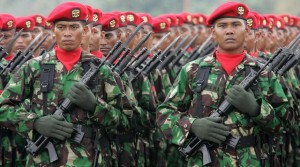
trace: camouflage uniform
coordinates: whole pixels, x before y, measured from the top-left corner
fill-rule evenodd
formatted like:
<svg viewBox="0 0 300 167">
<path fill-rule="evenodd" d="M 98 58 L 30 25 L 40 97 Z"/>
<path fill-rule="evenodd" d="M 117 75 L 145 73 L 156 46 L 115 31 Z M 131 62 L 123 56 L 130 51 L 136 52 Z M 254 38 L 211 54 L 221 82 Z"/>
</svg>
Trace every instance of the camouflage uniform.
<svg viewBox="0 0 300 167">
<path fill-rule="evenodd" d="M 197 97 L 193 91 L 196 87 L 196 74 L 199 66 L 211 66 L 210 72 L 207 85 L 202 92 L 202 99 L 203 111 L 200 113 L 205 117 L 209 116 L 219 105 L 223 101 L 225 89 L 229 89 L 232 85 L 239 84 L 246 75 L 245 70 L 247 65 L 257 70 L 258 68 L 255 62 L 246 54 L 243 61 L 237 66 L 229 76 L 225 72 L 218 61 L 216 60 L 215 55 L 209 55 L 201 59 L 201 58 L 189 63 L 183 67 L 177 78 L 173 88 L 170 92 L 165 102 L 158 107 L 157 123 L 163 132 L 166 138 L 176 145 L 185 145 L 193 134 L 189 133 L 191 125 L 195 119 L 197 113 L 194 112 L 194 109 Z M 258 135 L 258 132 L 272 131 L 280 127 L 280 120 L 275 116 L 279 112 L 284 113 L 287 106 L 287 99 L 277 79 L 273 73 L 262 72 L 258 79 L 257 88 L 254 92 L 255 96 L 261 107 L 260 114 L 256 117 L 250 117 L 239 112 L 235 109 L 226 116 L 224 116 L 223 123 L 231 128 L 231 134 L 235 136 L 247 136 Z M 238 147 L 234 150 L 226 147 L 218 147 L 210 150 L 213 162 L 212 166 L 260 166 L 260 160 L 256 147 L 250 146 L 248 147 Z M 202 154 L 198 152 L 188 160 L 188 166 L 202 166 Z M 278 104 L 273 107 L 269 104 Z"/>
<path fill-rule="evenodd" d="M 44 115 L 43 110 L 43 102 L 40 84 L 41 65 L 42 57 L 38 57 L 31 60 L 19 69 L 8 84 L 1 97 L 0 102 L 1 108 L 0 112 L 1 118 L 1 125 L 5 126 L 11 130 L 15 131 L 25 138 L 35 141 L 39 135 L 33 128 L 33 124 L 36 119 Z M 94 113 L 89 113 L 76 106 L 70 113 L 63 113 L 66 121 L 84 126 L 88 129 L 98 128 L 102 129 L 101 134 L 104 131 L 113 131 L 117 129 L 120 131 L 125 131 L 129 129 L 129 124 L 128 117 L 120 110 L 122 102 L 121 93 L 111 72 L 106 66 L 102 66 L 99 70 L 95 77 L 96 86 L 91 89 L 96 94 L 97 104 Z M 95 56 L 82 54 L 80 59 L 73 67 L 71 71 L 66 71 L 63 65 L 56 57 L 52 50 L 43 61 L 46 64 L 55 64 L 54 74 L 54 88 L 47 93 L 47 107 L 49 114 L 53 113 L 63 100 L 74 82 L 79 81 L 83 74 L 83 69 L 81 63 L 86 62 Z M 86 134 L 82 141 L 79 145 L 68 138 L 66 141 L 54 141 L 59 160 L 51 165 L 58 166 L 76 166 L 80 164 L 80 166 L 91 166 L 94 158 L 94 148 L 93 137 L 94 131 L 90 136 Z M 49 165 L 49 156 L 47 151 L 44 149 L 36 156 L 27 155 L 27 166 Z"/>
</svg>

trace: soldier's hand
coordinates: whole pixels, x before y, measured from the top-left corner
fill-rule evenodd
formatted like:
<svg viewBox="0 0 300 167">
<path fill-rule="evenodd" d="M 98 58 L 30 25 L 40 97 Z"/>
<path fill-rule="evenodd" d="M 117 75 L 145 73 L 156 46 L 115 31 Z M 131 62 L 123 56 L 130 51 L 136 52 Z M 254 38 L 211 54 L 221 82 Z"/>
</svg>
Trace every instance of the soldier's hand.
<svg viewBox="0 0 300 167">
<path fill-rule="evenodd" d="M 52 137 L 61 140 L 65 140 L 66 138 L 70 138 L 73 132 L 73 124 L 65 121 L 63 117 L 64 116 L 52 115 L 48 115 L 37 119 L 34 123 L 34 129 L 42 135 L 49 137 Z"/>
<path fill-rule="evenodd" d="M 198 138 L 206 140 L 220 144 L 224 141 L 226 140 L 226 138 L 230 133 L 230 128 L 221 123 L 221 118 L 214 118 L 207 117 L 203 118 L 197 119 L 192 123 L 191 130 Z"/>
<path fill-rule="evenodd" d="M 235 85 L 227 91 L 227 96 L 225 96 L 226 100 L 236 108 L 242 113 L 247 114 L 250 116 L 254 117 L 260 114 L 260 107 L 256 101 L 256 100 L 253 93 L 250 88 L 248 92 L 244 89 L 237 85 Z"/>
<path fill-rule="evenodd" d="M 79 107 L 90 112 L 94 112 L 96 105 L 96 99 L 92 91 L 88 89 L 88 87 L 81 82 L 76 82 L 70 89 L 68 93 L 68 97 L 72 103 L 76 104 Z"/>
</svg>

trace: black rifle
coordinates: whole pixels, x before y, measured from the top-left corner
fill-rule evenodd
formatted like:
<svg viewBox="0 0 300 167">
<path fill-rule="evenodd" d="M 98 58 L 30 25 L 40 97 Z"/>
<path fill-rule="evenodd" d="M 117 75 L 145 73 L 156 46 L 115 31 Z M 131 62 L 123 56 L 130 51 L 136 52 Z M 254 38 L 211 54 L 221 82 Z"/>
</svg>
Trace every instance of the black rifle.
<svg viewBox="0 0 300 167">
<path fill-rule="evenodd" d="M 116 70 L 116 72 L 118 72 L 121 77 L 127 69 L 130 68 L 131 65 L 138 59 L 147 52 L 148 49 L 144 47 L 138 54 L 135 58 L 134 56 L 132 61 L 131 59 L 131 62 L 126 65 L 127 66 L 123 68 L 120 72 Z"/>
<path fill-rule="evenodd" d="M 185 63 L 183 61 L 182 64 L 179 62 L 186 52 L 192 45 L 196 40 L 198 37 L 199 36 L 194 36 L 186 46 L 182 49 L 181 49 L 174 60 L 175 61 L 172 61 L 170 66 L 171 70 L 173 68 L 177 74 L 179 72 L 181 68 Z"/>
<path fill-rule="evenodd" d="M 281 48 L 277 49 L 273 55 L 280 55 L 276 57 L 273 61 L 269 66 L 267 69 L 267 71 L 278 71 L 280 68 L 289 57 L 289 55 L 293 53 L 292 49 L 299 45 L 300 39 L 300 33 L 287 47 L 283 48 Z"/>
<path fill-rule="evenodd" d="M 197 138 L 199 137 L 193 137 L 186 147 L 179 147 L 179 151 L 182 156 L 186 158 L 188 158 L 194 155 L 198 150 L 202 151 L 203 159 L 203 165 L 211 164 L 211 160 L 207 145 L 211 145 L 210 143 L 202 139 Z M 241 87 L 246 90 L 254 83 L 259 76 L 262 71 L 268 66 L 271 61 L 273 61 L 274 57 L 273 57 L 257 72 L 252 69 L 251 70 L 249 74 L 243 79 L 239 85 Z M 208 117 L 218 117 L 228 115 L 232 110 L 234 106 L 230 104 L 227 100 L 224 100 L 217 109 L 213 111 L 213 113 Z M 230 135 L 223 144 L 231 148 L 235 149 L 237 145 L 240 138 L 241 137 Z"/>
<path fill-rule="evenodd" d="M 55 148 L 53 144 L 50 140 L 52 138 L 41 135 L 40 135 L 36 141 L 34 142 L 27 139 L 27 143 L 26 150 L 29 153 L 34 156 L 40 152 L 45 147 L 48 151 L 50 162 L 51 163 L 55 162 L 58 158 Z M 90 68 L 84 75 L 81 79 L 80 82 L 81 82 L 86 85 L 105 63 L 110 56 L 107 56 L 98 66 L 91 64 Z M 61 105 L 57 108 L 53 115 L 63 115 L 63 113 L 71 111 L 74 106 L 70 100 L 71 99 L 65 98 Z M 84 134 L 84 133 L 78 130 L 76 130 L 74 136 L 75 137 L 71 139 L 79 144 L 83 138 Z"/>
<path fill-rule="evenodd" d="M 300 50 L 297 50 L 294 54 L 294 56 L 280 68 L 277 72 L 277 74 L 282 76 L 283 75 L 289 70 L 300 62 Z"/>
<path fill-rule="evenodd" d="M 32 58 L 33 58 L 33 55 L 36 51 L 44 42 L 49 35 L 50 34 L 46 34 L 36 45 L 33 49 L 29 51 L 18 65 L 18 67 L 20 67 L 27 61 Z"/>
<path fill-rule="evenodd" d="M 16 33 L 16 34 L 8 43 L 4 48 L 0 48 L 1 52 L 0 50 L 0 62 L 6 55 L 10 54 L 8 52 L 10 51 L 13 45 L 18 38 L 21 34 L 23 31 L 23 29 L 22 29 L 17 32 L 19 33 Z"/>
<path fill-rule="evenodd" d="M 165 67 L 171 63 L 171 62 L 176 56 L 182 48 L 185 43 L 189 38 L 189 36 L 187 36 L 183 38 L 174 50 L 175 51 L 171 51 L 171 53 L 165 56 L 167 57 L 163 60 L 163 61 L 158 67 L 159 70 L 161 70 L 165 68 L 167 68 Z"/>
<path fill-rule="evenodd" d="M 125 43 L 122 43 L 114 53 L 112 56 L 112 57 L 108 62 L 108 63 L 112 64 L 115 62 L 111 60 L 115 60 L 123 51 L 124 49 L 125 51 L 125 48 L 133 38 L 138 32 L 142 27 L 144 23 L 143 21 L 142 23 L 140 23 L 130 35 L 124 42 Z"/>
<path fill-rule="evenodd" d="M 127 58 L 131 50 L 128 48 L 127 47 L 124 51 L 124 53 L 117 59 L 117 63 L 116 64 L 112 66 L 111 70 L 114 71 L 114 70 L 118 65 L 119 67 L 119 65 L 125 58 L 126 56 Z"/>
<path fill-rule="evenodd" d="M 18 52 L 13 58 L 7 65 L 0 73 L 1 76 L 6 75 L 10 72 L 12 72 L 25 57 L 29 52 L 30 52 L 31 48 L 40 37 L 42 34 L 41 32 L 40 34 L 36 36 L 34 40 L 31 41 L 31 42 L 27 47 L 24 52 L 18 51 Z"/>
<path fill-rule="evenodd" d="M 149 74 L 152 70 L 156 69 L 158 65 L 162 62 L 163 62 L 164 59 L 166 55 L 168 55 L 170 51 L 173 47 L 178 41 L 181 37 L 181 35 L 179 36 L 169 44 L 167 48 L 160 54 L 159 53 L 159 57 L 156 59 L 155 59 L 153 63 L 151 63 L 147 69 L 146 68 L 144 73 Z"/>
<path fill-rule="evenodd" d="M 159 51 L 152 56 L 154 57 L 150 57 L 152 58 L 139 70 L 135 69 L 134 70 L 138 72 L 132 77 L 130 77 L 130 81 L 131 83 L 142 73 L 145 75 L 147 75 L 147 73 L 143 73 L 144 70 L 152 63 L 153 63 L 154 60 L 157 59 L 158 55 L 162 52 L 160 51 Z M 132 75 L 134 74 L 132 73 L 131 73 Z"/>
<path fill-rule="evenodd" d="M 200 56 L 206 49 L 207 51 L 206 47 L 207 49 L 211 44 L 212 46 L 212 42 L 211 38 L 212 40 L 212 35 L 210 35 L 203 43 L 200 47 L 199 45 L 199 48 L 195 49 L 192 53 L 190 57 L 189 61 L 192 61 L 198 58 L 199 56 L 200 58 L 199 54 Z"/>
<path fill-rule="evenodd" d="M 182 49 L 181 49 L 175 59 L 171 62 L 171 66 L 170 69 L 177 67 L 177 69 L 181 70 L 180 69 L 182 65 L 180 64 L 178 64 L 178 63 L 185 54 L 185 53 L 196 40 L 198 37 L 199 36 L 194 36 L 186 46 Z"/>
<path fill-rule="evenodd" d="M 121 72 L 126 66 L 134 56 L 135 54 L 140 48 L 149 38 L 151 36 L 152 32 L 149 32 L 137 45 L 130 53 L 129 56 L 128 56 L 121 62 L 119 66 L 117 66 L 116 71 L 117 71 Z M 111 69 L 114 70 L 114 68 Z"/>
</svg>

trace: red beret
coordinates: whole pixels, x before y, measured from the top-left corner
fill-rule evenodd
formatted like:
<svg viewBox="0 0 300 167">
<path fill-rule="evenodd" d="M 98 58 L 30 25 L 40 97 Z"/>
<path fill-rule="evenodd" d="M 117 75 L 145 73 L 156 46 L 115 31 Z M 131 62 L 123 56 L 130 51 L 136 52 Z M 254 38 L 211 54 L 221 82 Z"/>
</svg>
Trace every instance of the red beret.
<svg viewBox="0 0 300 167">
<path fill-rule="evenodd" d="M 193 21 L 193 22 L 197 22 L 197 24 L 200 24 L 207 25 L 207 19 L 206 15 L 199 13 L 194 13 L 196 14 L 192 14 L 192 19 L 194 19 L 192 20 L 197 19 L 197 21 Z"/>
<path fill-rule="evenodd" d="M 66 2 L 59 5 L 55 8 L 52 11 L 48 16 L 47 20 L 48 22 L 65 21 L 87 21 L 88 19 L 88 10 L 85 5 L 75 2 Z"/>
<path fill-rule="evenodd" d="M 88 12 L 88 18 L 87 23 L 89 23 L 93 22 L 93 8 L 91 6 L 87 5 L 85 5 Z"/>
<path fill-rule="evenodd" d="M 289 15 L 287 14 L 282 14 L 278 16 L 282 18 L 283 18 L 284 22 L 286 26 L 291 26 L 291 20 Z"/>
<path fill-rule="evenodd" d="M 53 26 L 53 23 L 47 22 L 46 21 L 45 28 L 46 29 L 51 30 Z"/>
<path fill-rule="evenodd" d="M 222 18 L 228 17 L 233 18 L 233 17 L 236 18 L 246 19 L 247 16 L 249 11 L 248 7 L 244 4 L 239 2 L 228 2 L 221 5 L 214 10 L 208 18 L 208 22 L 211 26 L 217 19 Z"/>
<path fill-rule="evenodd" d="M 294 16 L 290 16 L 290 25 L 294 27 L 298 26 L 297 25 L 297 18 Z"/>
<path fill-rule="evenodd" d="M 278 29 L 284 29 L 285 28 L 285 24 L 283 18 L 279 17 L 280 16 L 275 16 L 277 21 L 276 20 L 276 24 L 275 24 Z"/>
<path fill-rule="evenodd" d="M 170 23 L 170 27 L 177 27 L 178 26 L 177 22 L 178 24 L 176 15 L 172 14 L 165 14 L 158 16 L 166 19 L 168 19 L 166 20 Z"/>
<path fill-rule="evenodd" d="M 35 26 L 38 26 L 45 27 L 46 23 L 46 18 L 43 16 L 38 14 L 34 14 L 34 15 L 29 16 L 32 17 L 32 18 L 35 22 Z"/>
<path fill-rule="evenodd" d="M 30 31 L 32 31 L 34 29 L 35 23 L 34 19 L 30 17 L 17 17 L 16 20 L 16 29 L 19 30 L 23 28 L 23 32 Z"/>
<path fill-rule="evenodd" d="M 102 26 L 102 30 L 105 31 L 110 31 L 118 29 L 120 25 L 120 21 L 119 21 L 118 17 L 115 17 L 117 16 L 111 13 L 106 13 L 102 15 L 102 20 L 101 18 Z"/>
<path fill-rule="evenodd" d="M 16 21 L 14 17 L 12 15 L 8 14 L 0 14 L 1 26 L 0 24 L 2 31 L 8 31 L 12 29 L 16 28 Z"/>
<path fill-rule="evenodd" d="M 183 24 L 183 19 L 181 15 L 179 14 L 174 14 L 174 15 L 176 18 L 176 23 L 178 26 L 182 26 Z"/>
<path fill-rule="evenodd" d="M 249 12 L 247 18 L 247 25 L 252 29 L 256 29 L 254 30 L 258 29 L 258 20 L 255 14 L 251 12 Z"/>
<path fill-rule="evenodd" d="M 153 32 L 156 33 L 168 32 L 170 28 L 170 24 L 169 21 L 166 21 L 168 20 L 162 17 L 156 17 L 154 18 L 153 18 L 152 22 Z"/>
<path fill-rule="evenodd" d="M 192 24 L 192 15 L 190 13 L 184 12 L 180 14 L 182 18 L 183 23 Z"/>
<path fill-rule="evenodd" d="M 146 13 L 137 13 L 139 17 L 143 20 L 145 24 L 152 26 L 152 16 L 150 14 Z"/>
<path fill-rule="evenodd" d="M 125 12 L 125 13 L 127 20 L 127 24 L 130 25 L 138 26 L 143 20 L 139 17 L 136 13 L 128 11 L 129 12 Z"/>
<path fill-rule="evenodd" d="M 264 15 L 268 21 L 268 27 L 271 31 L 273 29 L 277 21 L 278 20 L 274 17 L 275 16 L 271 14 L 267 14 L 265 15 Z"/>
<path fill-rule="evenodd" d="M 97 9 L 93 9 L 93 16 L 94 26 L 100 25 L 101 24 L 102 12 L 101 10 Z"/>
<path fill-rule="evenodd" d="M 126 14 L 122 12 L 116 11 L 111 12 L 117 16 L 115 17 L 118 17 L 120 23 L 120 27 L 127 27 L 127 21 Z"/>
</svg>

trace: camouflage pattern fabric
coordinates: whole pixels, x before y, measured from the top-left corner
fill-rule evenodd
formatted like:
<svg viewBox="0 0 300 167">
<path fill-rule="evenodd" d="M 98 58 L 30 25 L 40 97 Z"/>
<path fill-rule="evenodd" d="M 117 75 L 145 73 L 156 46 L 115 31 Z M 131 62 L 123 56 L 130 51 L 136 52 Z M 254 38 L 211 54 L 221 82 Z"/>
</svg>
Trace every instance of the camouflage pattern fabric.
<svg viewBox="0 0 300 167">
<path fill-rule="evenodd" d="M 183 67 L 178 76 L 173 87 L 170 91 L 165 102 L 158 107 L 157 123 L 166 138 L 176 145 L 185 145 L 193 134 L 189 134 L 191 125 L 195 119 L 196 113 L 193 111 L 196 103 L 196 94 L 192 92 L 196 87 L 196 74 L 199 66 L 211 66 L 211 70 L 208 79 L 208 84 L 201 93 L 202 97 L 203 111 L 200 113 L 205 117 L 209 116 L 218 106 L 223 100 L 225 95 L 224 91 L 236 84 L 238 84 L 245 78 L 245 66 L 249 66 L 255 69 L 259 69 L 257 65 L 247 54 L 244 59 L 233 71 L 229 76 L 225 73 L 220 64 L 216 59 L 214 55 L 208 55 L 202 59 L 198 59 L 189 63 Z M 256 117 L 251 118 L 244 114 L 242 114 L 234 108 L 233 111 L 223 118 L 223 123 L 231 128 L 231 134 L 237 136 L 243 136 L 258 135 L 258 132 L 267 132 L 276 130 L 280 128 L 280 119 L 276 117 L 277 113 L 285 113 L 288 106 L 287 99 L 275 75 L 265 71 L 258 77 L 257 88 L 254 92 L 256 98 L 261 107 L 260 114 Z M 212 166 L 260 166 L 260 160 L 256 147 L 251 146 L 249 147 L 238 147 L 234 150 L 218 147 L 215 149 L 210 150 L 213 162 Z M 188 160 L 188 166 L 202 166 L 202 155 L 198 152 Z M 269 104 L 276 104 L 274 108 Z"/>
<path fill-rule="evenodd" d="M 42 94 L 40 87 L 41 61 L 42 57 L 38 57 L 31 60 L 19 69 L 9 82 L 1 97 L 0 102 L 1 109 L 0 110 L 1 120 L 0 118 L 1 125 L 6 127 L 16 132 L 26 138 L 35 141 L 39 134 L 33 129 L 33 122 L 38 118 L 43 116 L 43 105 Z M 116 129 L 123 131 L 127 131 L 130 127 L 127 115 L 122 112 L 122 98 L 121 92 L 111 72 L 106 66 L 102 66 L 96 76 L 98 84 L 91 90 L 96 94 L 97 104 L 94 113 L 89 113 L 77 107 L 76 107 L 69 113 L 64 114 L 66 121 L 76 124 L 83 124 L 87 126 L 93 126 L 102 127 L 107 131 L 116 131 Z M 79 81 L 83 74 L 83 70 L 81 63 L 92 59 L 94 55 L 82 55 L 80 61 L 75 64 L 71 71 L 66 71 L 62 63 L 58 61 L 53 51 L 45 58 L 44 62 L 55 65 L 54 87 L 51 91 L 47 93 L 47 101 L 49 114 L 53 113 L 63 100 L 74 82 Z M 51 165 L 58 166 L 76 166 L 78 163 L 81 166 L 91 166 L 93 161 L 94 155 L 93 138 L 84 137 L 80 144 L 75 143 L 69 139 L 63 142 L 56 141 L 55 148 L 59 157 L 59 161 Z M 43 149 L 35 158 L 28 154 L 26 166 L 41 166 L 49 164 L 49 158 L 47 150 Z"/>
</svg>

